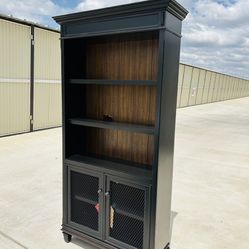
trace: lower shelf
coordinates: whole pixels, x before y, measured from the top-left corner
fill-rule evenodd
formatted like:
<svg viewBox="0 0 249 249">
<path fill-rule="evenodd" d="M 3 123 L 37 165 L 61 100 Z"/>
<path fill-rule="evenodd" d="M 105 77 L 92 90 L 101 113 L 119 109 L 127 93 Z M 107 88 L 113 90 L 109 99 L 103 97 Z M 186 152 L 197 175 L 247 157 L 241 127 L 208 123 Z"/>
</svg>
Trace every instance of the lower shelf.
<svg viewBox="0 0 249 249">
<path fill-rule="evenodd" d="M 125 208 L 121 208 L 118 206 L 114 204 L 112 206 L 115 212 L 116 213 L 129 217 L 133 219 L 138 219 L 136 220 L 144 221 L 144 217 L 143 214 L 140 214 L 136 212 L 131 211 L 133 210 L 126 209 L 125 211 Z"/>
<path fill-rule="evenodd" d="M 98 231 L 99 227 L 99 214 L 95 207 L 95 205 L 81 200 L 76 199 L 72 202 L 71 209 L 72 207 L 71 217 L 71 221 L 75 223 L 96 231 Z"/>
<path fill-rule="evenodd" d="M 143 181 L 147 184 L 151 184 L 152 182 L 152 170 L 148 168 L 147 170 L 148 166 L 140 164 L 126 162 L 128 163 L 122 163 L 125 161 L 118 160 L 121 162 L 111 160 L 113 161 L 93 157 L 80 155 L 79 154 L 75 154 L 65 159 L 65 163 L 80 166 L 101 172 L 106 172 L 113 175 L 124 176 L 124 177 L 141 179 L 141 181 Z"/>
<path fill-rule="evenodd" d="M 89 203 L 89 204 L 96 205 L 97 203 L 97 202 L 90 199 L 91 198 L 87 198 L 80 196 L 76 195 L 73 197 L 77 200 Z"/>
<path fill-rule="evenodd" d="M 69 124 L 84 126 L 100 128 L 111 129 L 125 130 L 130 132 L 134 132 L 148 134 L 154 135 L 154 128 L 153 126 L 139 125 L 127 123 L 115 122 L 110 122 L 106 121 L 80 118 L 73 118 L 69 119 Z"/>
</svg>

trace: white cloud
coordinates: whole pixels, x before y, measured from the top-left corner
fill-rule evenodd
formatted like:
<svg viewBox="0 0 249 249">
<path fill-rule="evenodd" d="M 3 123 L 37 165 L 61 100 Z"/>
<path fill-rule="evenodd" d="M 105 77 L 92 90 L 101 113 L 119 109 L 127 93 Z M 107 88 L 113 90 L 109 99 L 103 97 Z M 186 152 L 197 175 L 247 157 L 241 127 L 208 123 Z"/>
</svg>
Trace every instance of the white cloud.
<svg viewBox="0 0 249 249">
<path fill-rule="evenodd" d="M 248 24 L 248 19 L 249 1 L 247 0 L 239 0 L 235 2 L 228 5 L 224 5 L 221 3 L 209 0 L 201 0 L 203 1 L 198 1 L 196 5 L 196 9 L 197 13 L 202 13 L 203 18 L 205 18 L 207 23 L 215 23 L 216 26 L 223 25 L 229 26 L 231 25 L 233 27 L 238 25 L 239 24 L 245 25 Z"/>
<path fill-rule="evenodd" d="M 80 11 L 84 10 L 88 10 L 100 8 L 107 7 L 111 6 L 118 5 L 126 4 L 140 1 L 144 1 L 142 0 L 107 0 L 83 0 L 85 1 L 81 1 L 76 8 L 76 10 Z"/>
<path fill-rule="evenodd" d="M 48 19 L 49 17 L 51 21 L 51 16 L 57 15 L 70 12 L 74 10 L 68 9 L 58 5 L 54 4 L 53 1 L 49 0 L 39 1 L 41 0 L 27 0 L 23 1 L 17 0 L 0 0 L 0 13 L 11 15 L 18 18 L 41 23 L 49 23 Z"/>
<path fill-rule="evenodd" d="M 235 1 L 229 0 L 218 1 L 212 0 L 197 0 L 193 1 L 183 0 L 179 0 L 182 4 L 186 3 L 190 12 L 183 24 L 183 31 L 182 46 L 181 61 L 202 67 L 208 68 L 236 76 L 249 78 L 249 0 L 239 0 Z"/>
</svg>

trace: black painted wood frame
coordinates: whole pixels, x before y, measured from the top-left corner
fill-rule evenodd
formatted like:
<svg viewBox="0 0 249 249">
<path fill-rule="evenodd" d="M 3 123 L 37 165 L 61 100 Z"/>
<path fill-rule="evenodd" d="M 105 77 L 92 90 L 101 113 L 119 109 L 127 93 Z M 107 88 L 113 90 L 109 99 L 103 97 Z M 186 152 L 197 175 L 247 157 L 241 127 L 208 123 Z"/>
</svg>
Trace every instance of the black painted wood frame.
<svg viewBox="0 0 249 249">
<path fill-rule="evenodd" d="M 99 248 L 107 248 L 111 249 L 118 248 L 135 248 L 130 246 L 124 246 L 123 243 L 112 243 L 104 239 L 105 235 L 100 238 L 93 235 L 85 233 L 70 223 L 68 219 L 70 211 L 69 208 L 69 169 L 75 167 L 84 172 L 92 171 L 102 176 L 102 183 L 105 175 L 125 179 L 130 179 L 132 185 L 135 181 L 139 182 L 141 185 L 149 187 L 148 210 L 149 223 L 148 232 L 149 239 L 144 245 L 143 249 L 160 249 L 169 248 L 170 238 L 170 220 L 171 198 L 173 163 L 176 105 L 181 33 L 181 26 L 182 20 L 187 16 L 187 11 L 179 4 L 174 0 L 153 0 L 97 10 L 89 11 L 54 17 L 54 18 L 61 26 L 62 78 L 62 107 L 63 115 L 62 119 L 63 133 L 63 222 L 62 229 L 63 233 L 75 236 L 94 245 Z M 159 61 L 158 76 L 156 81 L 131 81 L 72 79 L 67 78 L 68 73 L 65 67 L 65 41 L 69 39 L 135 32 L 154 31 L 159 31 Z M 157 85 L 156 110 L 156 118 L 155 127 L 152 128 L 148 127 L 111 123 L 107 124 L 103 122 L 94 122 L 87 120 L 79 120 L 75 119 L 67 120 L 66 115 L 66 104 L 65 99 L 66 93 L 66 84 L 124 84 Z M 129 168 L 124 167 L 118 163 L 110 163 L 77 156 L 67 158 L 66 150 L 66 128 L 69 123 L 76 125 L 116 129 L 124 129 L 132 132 L 139 131 L 154 135 L 154 155 L 153 168 L 150 173 L 135 168 L 129 172 Z M 103 224 L 100 233 L 104 233 L 105 226 Z"/>
</svg>

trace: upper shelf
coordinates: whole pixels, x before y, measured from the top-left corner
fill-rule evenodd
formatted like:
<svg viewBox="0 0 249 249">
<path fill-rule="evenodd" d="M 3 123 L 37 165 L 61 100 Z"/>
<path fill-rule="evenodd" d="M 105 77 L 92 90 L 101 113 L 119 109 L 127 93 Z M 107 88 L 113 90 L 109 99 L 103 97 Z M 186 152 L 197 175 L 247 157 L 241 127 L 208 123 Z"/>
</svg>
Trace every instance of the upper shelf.
<svg viewBox="0 0 249 249">
<path fill-rule="evenodd" d="M 126 131 L 140 133 L 149 134 L 153 135 L 154 133 L 154 127 L 152 126 L 141 125 L 126 123 L 114 122 L 110 121 L 106 121 L 89 119 L 75 118 L 71 118 L 70 120 L 69 118 L 69 123 L 76 125 L 86 126 L 91 127 L 101 128 L 112 129 L 124 130 Z"/>
<path fill-rule="evenodd" d="M 91 79 L 70 79 L 69 82 L 71 84 L 92 84 L 109 85 L 144 85 L 153 86 L 157 84 L 157 81 L 155 80 L 109 80 Z"/>
</svg>

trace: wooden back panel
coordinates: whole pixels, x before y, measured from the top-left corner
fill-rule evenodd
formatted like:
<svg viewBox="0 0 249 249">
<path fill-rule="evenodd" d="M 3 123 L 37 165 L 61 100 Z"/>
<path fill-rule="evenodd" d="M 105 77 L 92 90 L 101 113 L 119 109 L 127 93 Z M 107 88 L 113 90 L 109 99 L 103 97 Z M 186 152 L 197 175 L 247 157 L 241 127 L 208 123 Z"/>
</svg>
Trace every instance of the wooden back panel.
<svg viewBox="0 0 249 249">
<path fill-rule="evenodd" d="M 158 53 L 159 47 L 158 36 L 158 32 L 139 32 L 141 33 L 123 34 L 112 36 L 107 36 L 99 38 L 92 38 L 87 41 L 86 50 L 86 73 L 87 78 L 92 79 L 130 80 L 157 80 L 158 64 Z"/>
<path fill-rule="evenodd" d="M 156 101 L 156 86 L 141 86 L 119 85 L 87 85 L 85 90 L 86 92 L 85 108 L 86 112 L 86 116 L 89 118 L 102 120 L 105 114 L 109 115 L 113 117 L 113 121 L 147 125 L 155 125 Z"/>
<path fill-rule="evenodd" d="M 88 128 L 86 135 L 86 141 L 87 145 L 86 149 L 88 154 L 94 154 L 102 156 L 106 156 L 112 158 L 120 159 L 142 164 L 148 165 L 152 165 L 153 161 L 154 143 L 154 137 L 146 134 L 134 133 L 118 130 L 104 129 Z"/>
</svg>

